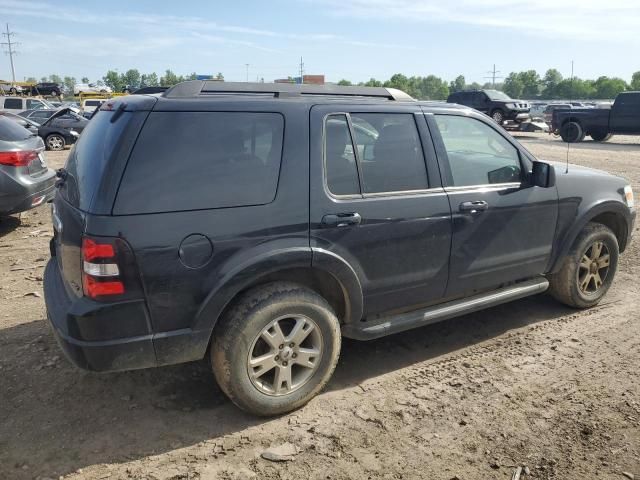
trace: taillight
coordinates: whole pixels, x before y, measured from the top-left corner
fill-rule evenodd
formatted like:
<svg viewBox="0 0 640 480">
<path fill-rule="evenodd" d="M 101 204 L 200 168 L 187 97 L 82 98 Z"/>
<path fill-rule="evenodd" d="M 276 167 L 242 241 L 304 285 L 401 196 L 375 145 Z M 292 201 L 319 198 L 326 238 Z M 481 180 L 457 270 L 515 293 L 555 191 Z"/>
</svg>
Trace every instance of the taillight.
<svg viewBox="0 0 640 480">
<path fill-rule="evenodd" d="M 84 295 L 94 299 L 101 297 L 117 295 L 123 295 L 126 291 L 124 282 L 120 274 L 115 243 L 116 239 L 99 239 L 83 237 L 82 246 L 83 273 L 82 275 Z"/>
<path fill-rule="evenodd" d="M 32 161 L 38 159 L 38 151 L 8 151 L 0 152 L 0 165 L 13 166 L 26 166 Z"/>
</svg>

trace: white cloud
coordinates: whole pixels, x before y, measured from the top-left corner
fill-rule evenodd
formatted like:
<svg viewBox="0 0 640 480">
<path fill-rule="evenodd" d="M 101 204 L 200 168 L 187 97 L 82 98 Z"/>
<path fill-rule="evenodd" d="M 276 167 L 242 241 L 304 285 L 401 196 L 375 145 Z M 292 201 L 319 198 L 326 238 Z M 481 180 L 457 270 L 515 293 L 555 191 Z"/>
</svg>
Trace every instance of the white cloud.
<svg viewBox="0 0 640 480">
<path fill-rule="evenodd" d="M 393 19 L 412 22 L 454 23 L 497 29 L 507 29 L 549 38 L 603 41 L 627 41 L 637 44 L 640 27 L 640 2 L 636 0 L 609 0 L 605 2 L 601 0 L 308 0 L 309 4 L 324 6 L 328 14 L 366 19 Z"/>
</svg>

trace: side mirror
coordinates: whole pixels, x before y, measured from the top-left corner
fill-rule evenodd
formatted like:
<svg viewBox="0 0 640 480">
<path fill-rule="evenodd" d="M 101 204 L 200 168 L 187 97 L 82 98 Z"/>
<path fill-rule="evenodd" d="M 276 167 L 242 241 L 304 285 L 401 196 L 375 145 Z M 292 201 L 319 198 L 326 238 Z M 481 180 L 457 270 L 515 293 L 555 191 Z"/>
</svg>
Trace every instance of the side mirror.
<svg viewBox="0 0 640 480">
<path fill-rule="evenodd" d="M 27 128 L 29 126 L 28 122 L 27 122 L 24 120 L 17 120 L 17 123 L 23 127 Z"/>
<path fill-rule="evenodd" d="M 533 186 L 537 186 L 543 188 L 550 188 L 555 186 L 556 180 L 555 170 L 553 166 L 547 163 L 538 161 L 534 161 L 533 164 L 532 173 L 531 177 Z"/>
</svg>

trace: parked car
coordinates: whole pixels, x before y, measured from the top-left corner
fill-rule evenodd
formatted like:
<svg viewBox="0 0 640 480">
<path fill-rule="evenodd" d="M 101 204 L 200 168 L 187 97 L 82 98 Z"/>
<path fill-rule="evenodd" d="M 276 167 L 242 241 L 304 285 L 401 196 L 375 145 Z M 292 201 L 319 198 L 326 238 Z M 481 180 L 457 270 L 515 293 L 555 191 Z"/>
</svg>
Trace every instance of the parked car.
<svg viewBox="0 0 640 480">
<path fill-rule="evenodd" d="M 85 118 L 90 119 L 92 116 L 95 110 L 99 108 L 107 99 L 86 99 L 82 100 L 80 109 L 82 114 Z"/>
<path fill-rule="evenodd" d="M 18 124 L 5 117 L 4 115 L 0 115 L 0 216 L 4 216 L 25 211 L 43 204 L 52 199 L 55 192 L 55 172 L 47 167 L 43 154 L 44 146 L 42 139 Z"/>
<path fill-rule="evenodd" d="M 447 102 L 468 106 L 484 113 L 492 117 L 495 122 L 501 125 L 508 119 L 517 123 L 521 123 L 530 119 L 529 113 L 530 109 L 529 103 L 524 101 L 511 99 L 508 95 L 500 91 L 494 90 L 470 90 L 466 91 L 456 92 L 448 96 Z"/>
<path fill-rule="evenodd" d="M 55 116 L 48 125 L 55 127 L 60 127 L 65 129 L 74 130 L 78 133 L 81 133 L 89 121 L 70 107 L 62 107 L 66 109 L 66 112 Z M 29 110 L 19 113 L 20 116 L 34 121 L 41 124 L 50 119 L 55 114 L 61 110 L 59 109 L 52 110 L 50 109 L 39 109 L 35 110 Z"/>
<path fill-rule="evenodd" d="M 219 386 L 239 407 L 259 415 L 281 414 L 303 405 L 324 387 L 337 364 L 342 336 L 366 341 L 549 290 L 554 297 L 575 308 L 589 308 L 603 299 L 613 280 L 620 255 L 629 243 L 636 215 L 631 187 L 626 180 L 598 170 L 540 162 L 486 115 L 462 106 L 415 101 L 398 90 L 379 88 L 193 81 L 178 84 L 159 96 L 133 95 L 107 101 L 86 128 L 68 158 L 53 205 L 54 236 L 43 282 L 48 316 L 62 349 L 76 366 L 99 371 L 129 370 L 209 358 Z"/>
<path fill-rule="evenodd" d="M 54 108 L 53 105 L 44 99 L 23 97 L 0 97 L 0 110 L 9 111 L 9 112 L 18 113 L 25 110 L 39 109 L 43 108 L 48 109 Z"/>
<path fill-rule="evenodd" d="M 544 122 L 551 126 L 553 111 L 563 109 L 566 110 L 570 110 L 574 107 L 569 103 L 554 103 L 546 106 L 543 113 Z"/>
<path fill-rule="evenodd" d="M 80 83 L 74 85 L 74 95 L 79 95 L 85 93 L 112 93 L 112 89 L 105 85 L 99 85 L 92 83 L 84 84 Z"/>
<path fill-rule="evenodd" d="M 58 116 L 63 116 L 67 113 L 66 109 L 60 109 L 41 124 L 30 119 L 8 112 L 0 112 L 0 114 L 18 123 L 24 127 L 38 135 L 43 139 L 48 150 L 63 150 L 65 146 L 74 144 L 79 136 L 79 132 L 72 128 L 62 126 L 56 123 Z"/>
<path fill-rule="evenodd" d="M 25 87 L 25 93 L 32 95 L 54 96 L 58 97 L 62 95 L 64 91 L 64 85 L 53 82 L 41 82 L 29 87 Z"/>
<path fill-rule="evenodd" d="M 611 108 L 574 108 L 570 110 L 556 110 L 553 114 L 551 127 L 554 132 L 559 133 L 563 141 L 571 143 L 582 141 L 588 134 L 596 142 L 607 141 L 613 134 L 624 135 L 640 135 L 640 91 L 620 93 L 616 98 Z"/>
<path fill-rule="evenodd" d="M 21 86 L 12 84 L 10 83 L 6 83 L 0 82 L 0 94 L 5 95 L 16 95 L 21 94 L 23 93 L 23 89 Z"/>
</svg>

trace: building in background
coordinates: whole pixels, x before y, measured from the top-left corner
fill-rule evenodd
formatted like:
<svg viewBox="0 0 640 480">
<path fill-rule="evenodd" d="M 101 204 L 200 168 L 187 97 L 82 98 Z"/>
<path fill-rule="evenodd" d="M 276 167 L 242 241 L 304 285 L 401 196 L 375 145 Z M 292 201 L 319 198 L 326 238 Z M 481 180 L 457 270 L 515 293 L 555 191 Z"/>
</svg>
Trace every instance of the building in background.
<svg viewBox="0 0 640 480">
<path fill-rule="evenodd" d="M 303 83 L 306 84 L 325 85 L 325 75 L 303 75 L 303 77 L 290 77 L 283 79 L 277 79 L 273 82 L 278 83 L 286 83 L 299 84 Z"/>
</svg>

